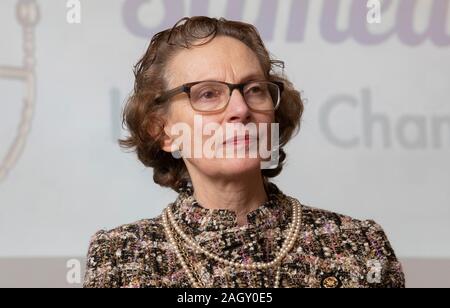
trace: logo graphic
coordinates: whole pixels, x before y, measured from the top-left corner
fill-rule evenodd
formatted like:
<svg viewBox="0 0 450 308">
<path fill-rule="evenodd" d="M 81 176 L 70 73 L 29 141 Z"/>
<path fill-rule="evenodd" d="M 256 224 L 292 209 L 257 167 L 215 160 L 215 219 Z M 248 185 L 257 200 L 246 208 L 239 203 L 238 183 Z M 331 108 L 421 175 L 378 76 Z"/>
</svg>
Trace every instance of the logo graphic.
<svg viewBox="0 0 450 308">
<path fill-rule="evenodd" d="M 5 179 L 9 172 L 17 162 L 24 148 L 28 134 L 30 130 L 34 110 L 36 81 L 34 67 L 35 67 L 34 48 L 34 29 L 39 20 L 39 9 L 35 0 L 19 0 L 16 7 L 16 16 L 22 28 L 23 36 L 23 50 L 24 52 L 23 63 L 21 67 L 6 66 L 0 66 L 0 79 L 9 79 L 22 81 L 26 85 L 22 103 L 22 111 L 16 134 L 11 144 L 7 147 L 6 156 L 0 158 L 0 182 Z"/>
</svg>

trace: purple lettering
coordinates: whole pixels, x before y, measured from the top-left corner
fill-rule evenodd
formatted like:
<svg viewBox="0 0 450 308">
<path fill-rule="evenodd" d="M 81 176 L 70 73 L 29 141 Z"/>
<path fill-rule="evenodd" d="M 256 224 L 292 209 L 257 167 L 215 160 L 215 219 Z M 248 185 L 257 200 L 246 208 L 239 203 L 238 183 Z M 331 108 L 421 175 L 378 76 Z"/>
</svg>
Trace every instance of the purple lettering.
<svg viewBox="0 0 450 308">
<path fill-rule="evenodd" d="M 361 45 L 375 45 L 383 43 L 396 33 L 400 41 L 409 46 L 416 46 L 422 44 L 428 37 L 434 45 L 441 47 L 450 46 L 450 36 L 446 28 L 449 17 L 448 8 L 450 0 L 434 0 L 432 6 L 427 28 L 421 33 L 417 33 L 414 29 L 414 17 L 417 4 L 417 0 L 398 0 L 395 24 L 392 28 L 383 33 L 371 33 L 368 28 L 366 1 L 352 0 L 348 23 L 346 29 L 338 29 L 337 23 L 340 9 L 343 4 L 341 0 L 328 0 L 323 2 L 319 23 L 320 33 L 324 40 L 332 44 L 338 44 L 352 38 Z M 125 25 L 130 32 L 139 37 L 148 38 L 157 32 L 171 27 L 185 15 L 184 1 L 175 0 L 160 0 L 164 9 L 162 22 L 158 26 L 151 27 L 143 25 L 138 16 L 139 11 L 143 5 L 150 3 L 153 0 L 125 0 L 122 13 Z M 308 22 L 310 0 L 292 0 L 288 20 L 288 27 L 286 35 L 286 42 L 303 42 L 305 38 Z M 262 0 L 254 23 L 264 41 L 270 41 L 274 39 L 275 28 L 277 23 L 277 14 L 281 0 Z M 224 17 L 231 20 L 243 20 L 243 14 L 245 1 L 239 0 L 228 0 L 226 6 Z M 191 0 L 190 16 L 209 15 L 209 7 L 213 0 Z M 381 9 L 385 13 L 395 2 L 391 0 L 384 0 Z"/>
<path fill-rule="evenodd" d="M 138 13 L 141 6 L 149 2 L 148 0 L 126 0 L 124 3 L 122 12 L 125 25 L 131 33 L 139 37 L 149 38 L 150 37 L 157 32 L 173 26 L 177 21 L 183 17 L 184 13 L 184 8 L 183 1 L 171 0 L 166 0 L 162 1 L 164 8 L 164 17 L 162 22 L 158 26 L 151 28 L 145 26 L 141 24 L 138 17 Z"/>
<path fill-rule="evenodd" d="M 397 20 L 398 28 L 397 30 L 400 41 L 407 45 L 412 46 L 418 45 L 424 42 L 427 37 L 431 38 L 432 42 L 439 46 L 448 46 L 450 43 L 450 36 L 446 35 L 445 31 L 446 27 L 447 15 L 449 0 L 434 0 L 429 20 L 429 27 L 421 34 L 416 33 L 413 28 L 415 8 L 417 4 L 417 0 L 403 0 L 398 7 Z"/>
</svg>

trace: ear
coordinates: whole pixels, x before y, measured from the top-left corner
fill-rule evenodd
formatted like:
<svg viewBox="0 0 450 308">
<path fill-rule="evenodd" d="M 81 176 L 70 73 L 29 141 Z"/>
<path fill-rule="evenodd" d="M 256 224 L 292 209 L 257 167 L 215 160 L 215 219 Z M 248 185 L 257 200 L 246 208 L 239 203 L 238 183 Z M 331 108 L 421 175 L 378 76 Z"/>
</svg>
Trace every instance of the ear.
<svg viewBox="0 0 450 308">
<path fill-rule="evenodd" d="M 148 134 L 154 139 L 159 139 L 160 143 L 161 149 L 167 152 L 173 152 L 172 149 L 173 139 L 170 134 L 170 127 L 166 124 L 168 123 L 157 123 L 159 124 L 150 125 L 147 130 Z"/>
<path fill-rule="evenodd" d="M 166 151 L 166 152 L 170 153 L 174 151 L 174 149 L 172 149 L 172 145 L 174 141 L 173 137 L 170 134 L 170 128 L 167 124 L 163 125 L 164 136 L 161 141 L 161 146 L 162 150 Z"/>
</svg>

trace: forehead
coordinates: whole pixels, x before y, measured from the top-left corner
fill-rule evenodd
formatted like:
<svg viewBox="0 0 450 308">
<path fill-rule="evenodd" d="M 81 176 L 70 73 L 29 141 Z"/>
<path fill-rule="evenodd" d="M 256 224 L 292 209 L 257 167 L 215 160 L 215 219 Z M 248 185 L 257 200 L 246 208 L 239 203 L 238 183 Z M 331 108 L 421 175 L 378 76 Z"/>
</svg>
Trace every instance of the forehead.
<svg viewBox="0 0 450 308">
<path fill-rule="evenodd" d="M 212 41 L 200 46 L 194 46 L 189 49 L 184 49 L 180 51 L 171 59 L 166 74 L 168 81 L 170 87 L 175 87 L 185 83 L 203 80 L 217 80 L 235 83 L 244 81 L 244 79 L 254 79 L 254 77 L 264 78 L 264 74 L 260 64 L 256 55 L 248 46 L 234 38 L 225 36 L 217 36 Z"/>
</svg>

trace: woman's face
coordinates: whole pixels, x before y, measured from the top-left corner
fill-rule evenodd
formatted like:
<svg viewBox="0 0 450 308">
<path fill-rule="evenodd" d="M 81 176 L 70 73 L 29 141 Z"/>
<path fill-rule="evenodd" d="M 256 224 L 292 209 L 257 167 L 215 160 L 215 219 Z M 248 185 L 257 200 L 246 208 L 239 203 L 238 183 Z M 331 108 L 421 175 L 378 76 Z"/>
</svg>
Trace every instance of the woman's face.
<svg viewBox="0 0 450 308">
<path fill-rule="evenodd" d="M 246 152 L 245 156 L 231 155 L 222 149 L 223 156 L 215 155 L 211 157 L 211 153 L 219 153 L 221 149 L 216 142 L 211 148 L 212 135 L 205 132 L 205 127 L 214 125 L 222 130 L 223 136 L 219 140 L 224 141 L 230 137 L 246 135 L 242 125 L 265 123 L 272 123 L 274 119 L 274 111 L 264 112 L 250 110 L 247 105 L 241 93 L 237 89 L 232 92 L 228 106 L 222 111 L 206 114 L 196 111 L 191 106 L 188 94 L 182 93 L 172 98 L 166 116 L 165 132 L 169 137 L 164 143 L 163 149 L 168 152 L 173 152 L 172 145 L 177 138 L 180 142 L 180 135 L 171 130 L 176 123 L 179 127 L 180 123 L 190 130 L 191 157 L 187 157 L 186 153 L 181 153 L 190 174 L 199 173 L 213 177 L 221 177 L 232 178 L 246 173 L 253 174 L 259 170 L 261 160 L 259 156 L 250 156 L 248 151 L 251 146 L 258 142 L 257 138 L 262 138 L 260 134 L 254 139 L 250 138 L 250 145 L 243 141 L 236 144 L 226 143 L 222 147 L 234 147 Z M 236 39 L 225 36 L 218 36 L 208 43 L 180 51 L 169 64 L 166 73 L 169 90 L 186 83 L 205 80 L 213 80 L 231 83 L 242 83 L 249 80 L 265 79 L 263 71 L 256 55 L 250 48 Z M 232 135 L 227 134 L 227 126 L 242 129 L 234 131 Z M 182 150 L 186 150 L 186 144 L 181 146 Z M 200 151 L 209 151 L 209 156 Z M 200 136 L 196 143 L 194 136 Z M 195 115 L 198 120 L 194 125 Z M 194 156 L 196 151 L 201 156 Z M 214 136 L 220 138 L 220 134 Z M 203 148 L 198 150 L 199 145 Z M 270 126 L 268 133 L 270 137 Z"/>
</svg>

